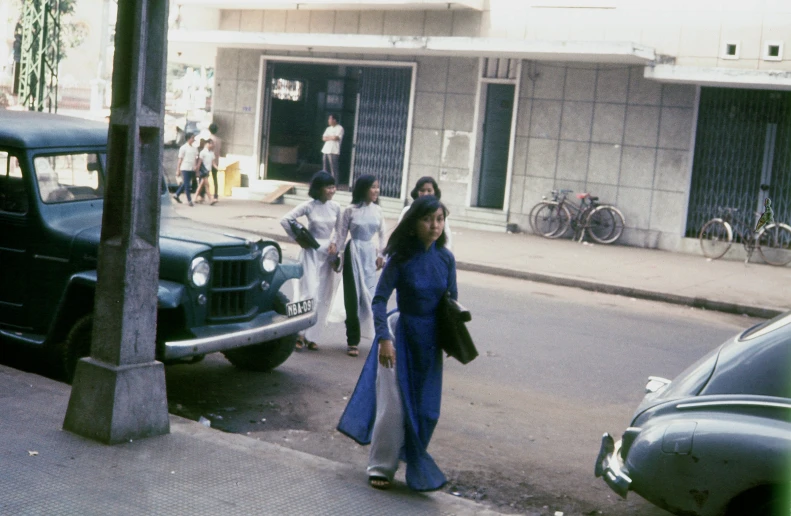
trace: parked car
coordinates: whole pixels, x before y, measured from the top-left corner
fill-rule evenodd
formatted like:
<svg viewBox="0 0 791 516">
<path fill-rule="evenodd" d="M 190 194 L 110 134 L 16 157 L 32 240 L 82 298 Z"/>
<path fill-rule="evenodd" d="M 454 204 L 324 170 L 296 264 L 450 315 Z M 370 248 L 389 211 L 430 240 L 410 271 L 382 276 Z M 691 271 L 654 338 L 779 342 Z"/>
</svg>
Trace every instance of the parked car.
<svg viewBox="0 0 791 516">
<path fill-rule="evenodd" d="M 0 111 L 0 346 L 32 346 L 48 352 L 67 379 L 72 377 L 78 359 L 90 353 L 96 271 L 106 176 L 107 124 L 43 113 Z M 161 193 L 160 262 L 157 335 L 157 358 L 165 362 L 196 360 L 211 352 L 222 352 L 235 366 L 260 371 L 270 370 L 285 361 L 293 351 L 297 333 L 316 323 L 313 302 L 308 299 L 293 303 L 279 290 L 286 280 L 302 277 L 301 264 L 284 262 L 277 242 L 244 235 L 236 236 L 199 225 L 176 214 L 164 185 Z"/>
<path fill-rule="evenodd" d="M 672 381 L 656 377 L 649 378 L 644 399 L 637 409 L 629 426 L 617 442 L 608 434 L 604 434 L 594 472 L 622 497 L 633 491 L 658 506 L 678 515 L 787 516 L 791 513 L 791 311 L 753 327 L 730 339 L 691 366 Z"/>
</svg>

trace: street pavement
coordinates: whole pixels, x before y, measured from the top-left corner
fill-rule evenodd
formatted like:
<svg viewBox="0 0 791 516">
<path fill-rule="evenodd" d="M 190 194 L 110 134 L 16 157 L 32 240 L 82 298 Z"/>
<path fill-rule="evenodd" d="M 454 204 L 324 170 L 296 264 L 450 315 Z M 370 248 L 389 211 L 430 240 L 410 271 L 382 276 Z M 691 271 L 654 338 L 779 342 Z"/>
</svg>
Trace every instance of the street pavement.
<svg viewBox="0 0 791 516">
<path fill-rule="evenodd" d="M 0 366 L 0 514 L 128 515 L 133 514 L 361 514 L 405 514 L 482 515 L 497 514 L 479 504 L 444 493 L 422 494 L 408 492 L 402 485 L 385 493 L 367 487 L 365 472 L 335 462 L 238 435 L 227 434 L 176 416 L 171 416 L 171 434 L 108 447 L 61 430 L 71 387 L 36 375 Z M 457 227 L 454 233 L 454 250 L 459 268 L 536 281 L 766 317 L 790 308 L 791 269 L 723 260 L 708 261 L 702 257 L 618 246 L 584 245 L 569 241 L 547 240 L 526 235 L 475 231 Z M 199 222 L 232 232 L 247 232 L 287 241 L 278 221 L 291 207 L 224 198 L 216 205 L 176 205 L 177 212 Z M 296 255 L 296 245 L 284 244 L 286 254 Z"/>
<path fill-rule="evenodd" d="M 459 269 L 467 270 L 627 296 L 766 318 L 772 317 L 791 308 L 791 267 L 776 267 L 757 262 L 746 265 L 740 260 L 708 260 L 703 256 L 616 245 L 581 244 L 567 239 L 551 240 L 528 234 L 481 231 L 463 228 L 453 225 L 453 250 Z M 293 207 L 283 204 L 267 204 L 255 201 L 224 198 L 214 206 L 197 204 L 193 207 L 173 203 L 178 213 L 205 224 L 233 230 L 250 232 L 293 245 L 286 252 L 296 256 L 298 249 L 285 234 L 278 220 Z M 396 220 L 386 220 L 388 229 L 395 228 Z"/>
</svg>

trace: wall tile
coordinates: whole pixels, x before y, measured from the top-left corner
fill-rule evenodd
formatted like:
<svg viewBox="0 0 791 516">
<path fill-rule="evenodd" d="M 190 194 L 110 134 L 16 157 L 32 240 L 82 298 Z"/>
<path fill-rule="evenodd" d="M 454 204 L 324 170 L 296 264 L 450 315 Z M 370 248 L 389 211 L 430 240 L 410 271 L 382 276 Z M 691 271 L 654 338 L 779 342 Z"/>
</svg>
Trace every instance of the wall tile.
<svg viewBox="0 0 791 516">
<path fill-rule="evenodd" d="M 594 110 L 592 135 L 591 140 L 595 142 L 618 144 L 622 142 L 624 134 L 625 114 L 626 106 L 623 104 L 614 104 L 596 103 Z"/>
<path fill-rule="evenodd" d="M 475 95 L 477 90 L 479 66 L 478 58 L 451 57 L 449 61 L 447 84 L 447 93 L 458 93 Z"/>
<path fill-rule="evenodd" d="M 254 113 L 235 113 L 234 120 L 233 144 L 237 146 L 249 146 L 252 148 L 254 145 L 254 137 L 255 115 Z"/>
<path fill-rule="evenodd" d="M 555 182 L 553 178 L 547 178 L 531 176 L 525 176 L 525 187 L 522 205 L 521 206 L 521 213 L 525 214 L 529 214 L 532 209 L 538 202 L 542 201 L 542 196 L 549 196 L 550 192 L 554 187 Z M 518 206 L 511 206 L 511 210 L 517 210 Z"/>
<path fill-rule="evenodd" d="M 411 163 L 408 170 L 408 178 L 405 195 L 411 202 L 410 193 L 419 179 L 420 178 L 426 176 L 434 177 L 437 181 L 439 178 L 439 167 L 432 165 L 423 165 Z M 445 200 L 445 196 L 443 191 L 443 200 Z"/>
<path fill-rule="evenodd" d="M 524 137 L 516 137 L 514 145 L 513 174 L 515 176 L 524 176 L 526 173 L 526 167 L 529 139 Z"/>
<path fill-rule="evenodd" d="M 659 141 L 659 146 L 663 148 L 682 149 L 690 149 L 693 113 L 691 108 L 662 108 Z"/>
<path fill-rule="evenodd" d="M 265 10 L 263 20 L 263 32 L 272 33 L 281 33 L 286 31 L 286 27 L 287 11 L 281 10 Z"/>
<path fill-rule="evenodd" d="M 310 29 L 310 17 L 311 13 L 310 11 L 296 10 L 287 10 L 286 25 L 286 33 L 309 33 Z"/>
<path fill-rule="evenodd" d="M 622 68 L 600 69 L 598 73 L 595 98 L 597 102 L 603 102 L 626 103 L 627 99 L 627 91 L 629 83 L 629 69 L 625 67 Z"/>
<path fill-rule="evenodd" d="M 694 85 L 678 84 L 664 84 L 662 90 L 662 107 L 686 107 L 691 108 L 694 106 L 696 95 L 696 88 Z"/>
<path fill-rule="evenodd" d="M 426 11 L 425 26 L 424 36 L 430 36 L 447 37 L 452 35 L 453 23 L 453 15 L 451 11 Z"/>
<path fill-rule="evenodd" d="M 654 191 L 651 212 L 650 229 L 678 235 L 683 232 L 685 225 L 684 215 L 686 211 L 686 194 L 677 192 Z"/>
<path fill-rule="evenodd" d="M 555 64 L 550 65 L 546 64 L 539 64 L 535 65 L 536 79 L 533 86 L 534 98 L 541 99 L 563 99 L 565 76 L 566 71 L 565 67 Z"/>
<path fill-rule="evenodd" d="M 442 167 L 450 167 L 464 169 L 470 169 L 470 156 L 473 140 L 471 132 L 448 130 L 444 130 L 443 135 L 441 162 Z"/>
<path fill-rule="evenodd" d="M 428 165 L 438 167 L 440 162 L 440 158 L 442 147 L 442 137 L 441 132 L 437 130 L 422 129 L 414 128 L 411 142 L 412 146 L 410 157 L 411 164 Z"/>
<path fill-rule="evenodd" d="M 480 33 L 481 29 L 482 16 L 480 12 L 453 10 L 453 21 L 452 36 L 463 37 L 478 37 Z"/>
<path fill-rule="evenodd" d="M 627 109 L 625 134 L 624 135 L 624 142 L 628 145 L 636 145 L 650 147 L 657 146 L 659 126 L 659 108 L 650 106 L 636 106 L 630 105 Z"/>
<path fill-rule="evenodd" d="M 241 11 L 237 10 L 221 10 L 220 13 L 220 25 L 219 23 L 220 30 L 237 31 L 240 29 L 241 21 Z"/>
<path fill-rule="evenodd" d="M 223 79 L 218 76 L 215 82 L 215 88 L 213 96 L 213 104 L 214 110 L 234 112 L 236 108 L 237 80 L 233 79 Z"/>
<path fill-rule="evenodd" d="M 685 192 L 690 188 L 689 181 L 689 164 L 690 152 L 685 150 L 678 150 L 658 149 L 657 154 L 657 160 L 654 185 L 655 189 L 668 191 Z"/>
<path fill-rule="evenodd" d="M 533 100 L 529 98 L 520 98 L 518 104 L 516 116 L 517 116 L 516 133 L 519 136 L 529 136 L 532 107 Z"/>
<path fill-rule="evenodd" d="M 625 219 L 625 224 L 628 228 L 639 229 L 649 229 L 649 218 L 651 213 L 652 191 L 647 189 L 623 187 L 619 187 L 616 206 L 622 213 Z"/>
<path fill-rule="evenodd" d="M 565 140 L 590 141 L 591 133 L 594 103 L 590 102 L 569 102 L 567 101 L 563 103 L 561 127 L 561 139 Z"/>
<path fill-rule="evenodd" d="M 261 32 L 263 29 L 263 15 L 264 11 L 252 10 L 245 11 L 244 16 L 241 16 L 240 23 L 240 30 L 243 32 Z"/>
<path fill-rule="evenodd" d="M 643 67 L 630 67 L 630 79 L 628 100 L 629 104 L 654 105 L 660 105 L 661 101 L 661 83 L 654 81 L 649 81 L 643 77 Z"/>
<path fill-rule="evenodd" d="M 636 147 L 624 146 L 622 154 L 620 180 L 620 185 L 644 188 L 651 188 L 653 184 L 654 171 L 656 155 L 656 148 Z"/>
<path fill-rule="evenodd" d="M 533 100 L 531 119 L 530 136 L 535 137 L 557 139 L 559 136 L 562 105 L 561 101 L 541 100 Z"/>
<path fill-rule="evenodd" d="M 457 131 L 461 131 L 472 132 L 473 119 L 475 107 L 475 95 L 447 94 L 445 104 L 444 128 Z"/>
<path fill-rule="evenodd" d="M 236 79 L 239 60 L 240 49 L 224 48 L 217 48 L 216 66 L 215 71 L 217 80 Z"/>
<path fill-rule="evenodd" d="M 586 178 L 590 144 L 585 142 L 560 141 L 558 156 L 558 161 L 556 177 L 559 179 L 578 181 L 584 182 Z"/>
<path fill-rule="evenodd" d="M 615 204 L 618 192 L 618 186 L 609 184 L 604 184 L 587 182 L 585 186 L 585 192 L 589 193 L 593 196 L 599 197 L 599 203 L 603 203 Z"/>
<path fill-rule="evenodd" d="M 590 154 L 588 165 L 587 181 L 589 182 L 612 185 L 617 185 L 619 177 L 621 154 L 621 145 L 591 143 Z"/>
<path fill-rule="evenodd" d="M 568 68 L 566 75 L 564 95 L 566 101 L 591 101 L 594 99 L 596 83 L 596 71 L 591 69 L 584 69 Z"/>
<path fill-rule="evenodd" d="M 334 11 L 324 10 L 315 10 L 310 12 L 310 23 L 309 27 L 310 33 L 327 34 L 331 34 L 334 32 L 335 22 L 335 17 L 336 13 Z"/>
<path fill-rule="evenodd" d="M 244 81 L 240 80 L 237 84 L 237 90 L 235 110 L 238 113 L 255 114 L 257 99 L 258 85 L 257 81 Z"/>
<path fill-rule="evenodd" d="M 522 203 L 524 195 L 525 181 L 525 176 L 515 176 L 512 177 L 510 194 L 509 213 L 518 212 L 522 207 Z"/>
<path fill-rule="evenodd" d="M 415 98 L 414 119 L 414 127 L 420 128 L 439 129 L 443 129 L 443 120 L 445 109 L 445 95 L 441 93 L 416 92 Z"/>
<path fill-rule="evenodd" d="M 384 26 L 384 35 L 407 36 L 423 36 L 424 32 L 425 18 L 425 11 L 413 10 L 394 10 L 390 11 L 385 11 Z"/>
<path fill-rule="evenodd" d="M 335 14 L 333 32 L 337 34 L 357 34 L 359 29 L 360 19 L 360 13 L 357 11 L 347 11 L 336 11 Z"/>
<path fill-rule="evenodd" d="M 445 90 L 448 77 L 449 63 L 449 58 L 445 57 L 420 57 L 417 61 L 417 73 L 416 90 L 427 92 L 444 92 Z"/>
<path fill-rule="evenodd" d="M 384 12 L 380 11 L 373 11 L 365 10 L 360 12 L 359 29 L 359 34 L 378 35 L 382 35 L 384 26 Z"/>
<path fill-rule="evenodd" d="M 237 78 L 240 80 L 258 81 L 260 69 L 261 53 L 259 50 L 241 50 L 239 54 L 239 69 Z"/>
<path fill-rule="evenodd" d="M 556 169 L 558 148 L 559 141 L 555 139 L 551 139 L 529 138 L 526 170 L 526 174 L 530 176 L 550 178 L 554 178 Z"/>
</svg>

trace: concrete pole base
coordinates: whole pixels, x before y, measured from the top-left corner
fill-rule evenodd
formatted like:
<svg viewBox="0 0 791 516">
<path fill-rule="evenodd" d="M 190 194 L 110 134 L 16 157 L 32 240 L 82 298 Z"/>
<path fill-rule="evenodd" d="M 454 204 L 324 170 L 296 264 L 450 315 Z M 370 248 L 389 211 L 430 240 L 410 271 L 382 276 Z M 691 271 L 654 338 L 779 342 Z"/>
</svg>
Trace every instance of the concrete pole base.
<svg viewBox="0 0 791 516">
<path fill-rule="evenodd" d="M 156 361 L 146 363 L 120 366 L 114 366 L 86 356 L 78 362 L 69 403 L 63 427 L 67 431 L 108 444 L 114 444 L 169 433 L 169 418 L 165 385 L 164 365 Z"/>
</svg>

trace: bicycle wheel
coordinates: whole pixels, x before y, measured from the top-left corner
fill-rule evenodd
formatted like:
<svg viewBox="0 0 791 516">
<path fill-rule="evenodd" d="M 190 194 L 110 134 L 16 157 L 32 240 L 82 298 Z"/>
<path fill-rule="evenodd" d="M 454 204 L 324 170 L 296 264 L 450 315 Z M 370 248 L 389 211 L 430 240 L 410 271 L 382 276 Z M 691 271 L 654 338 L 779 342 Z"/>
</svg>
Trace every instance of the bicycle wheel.
<svg viewBox="0 0 791 516">
<path fill-rule="evenodd" d="M 708 258 L 713 259 L 717 259 L 723 256 L 728 250 L 732 243 L 733 235 L 730 226 L 720 219 L 716 218 L 706 223 L 701 230 L 699 238 L 703 254 Z"/>
<path fill-rule="evenodd" d="M 759 252 L 767 264 L 782 266 L 791 262 L 791 227 L 785 224 L 779 223 L 773 223 L 768 225 L 760 231 L 756 239 Z"/>
<path fill-rule="evenodd" d="M 625 224 L 624 217 L 618 209 L 612 206 L 605 205 L 594 208 L 587 217 L 585 224 L 586 230 L 589 236 L 595 241 L 602 244 L 609 244 L 614 242 L 619 239 L 623 232 Z"/>
<path fill-rule="evenodd" d="M 537 234 L 549 238 L 556 238 L 562 235 L 568 227 L 570 216 L 568 209 L 556 202 L 551 202 L 547 201 L 538 210 L 535 215 L 535 226 Z"/>
<path fill-rule="evenodd" d="M 529 214 L 529 223 L 533 234 L 539 234 L 536 223 L 535 217 L 539 209 L 547 202 L 552 202 L 544 200 L 536 204 L 531 210 Z"/>
</svg>

